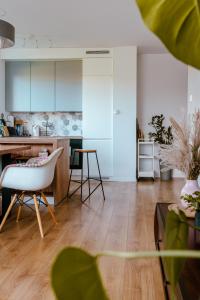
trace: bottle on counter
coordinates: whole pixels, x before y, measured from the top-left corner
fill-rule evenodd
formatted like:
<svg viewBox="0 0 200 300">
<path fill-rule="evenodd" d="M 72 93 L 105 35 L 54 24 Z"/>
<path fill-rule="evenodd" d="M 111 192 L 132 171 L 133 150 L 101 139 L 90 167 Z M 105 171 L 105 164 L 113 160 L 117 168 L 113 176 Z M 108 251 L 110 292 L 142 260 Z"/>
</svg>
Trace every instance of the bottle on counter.
<svg viewBox="0 0 200 300">
<path fill-rule="evenodd" d="M 6 127 L 6 122 L 4 118 L 4 114 L 2 113 L 1 112 L 0 119 L 0 137 L 4 137 L 5 135 L 5 137 L 9 136 L 9 132 L 7 126 Z"/>
<path fill-rule="evenodd" d="M 1 112 L 0 119 L 0 125 L 5 126 L 6 126 L 6 123 L 4 118 L 4 114 L 2 113 Z"/>
</svg>

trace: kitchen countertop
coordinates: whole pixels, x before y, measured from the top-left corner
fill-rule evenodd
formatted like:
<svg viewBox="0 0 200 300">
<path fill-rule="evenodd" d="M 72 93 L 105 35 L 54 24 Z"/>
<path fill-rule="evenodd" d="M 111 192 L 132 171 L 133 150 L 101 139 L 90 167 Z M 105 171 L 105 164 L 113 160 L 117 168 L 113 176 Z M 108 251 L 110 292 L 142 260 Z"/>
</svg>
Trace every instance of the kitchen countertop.
<svg viewBox="0 0 200 300">
<path fill-rule="evenodd" d="M 78 139 L 82 139 L 82 137 L 80 136 L 44 136 L 32 137 L 34 136 L 28 137 L 21 137 L 17 136 L 15 137 L 4 137 L 0 138 L 0 144 L 18 143 L 28 143 L 26 142 L 33 143 L 43 143 L 50 144 L 54 141 L 61 140 Z"/>
</svg>

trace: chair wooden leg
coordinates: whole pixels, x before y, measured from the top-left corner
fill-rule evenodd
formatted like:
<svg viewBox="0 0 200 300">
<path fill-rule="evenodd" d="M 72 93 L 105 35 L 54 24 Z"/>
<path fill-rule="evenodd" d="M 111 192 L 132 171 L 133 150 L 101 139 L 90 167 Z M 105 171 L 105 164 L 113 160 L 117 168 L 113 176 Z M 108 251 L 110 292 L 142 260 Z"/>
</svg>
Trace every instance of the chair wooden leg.
<svg viewBox="0 0 200 300">
<path fill-rule="evenodd" d="M 38 206 L 37 198 L 35 194 L 33 196 L 35 206 L 36 214 L 38 222 L 40 232 L 42 239 L 44 236 L 43 230 L 42 226 L 41 219 Z"/>
<path fill-rule="evenodd" d="M 24 193 L 23 193 L 20 198 L 20 203 L 17 214 L 16 222 L 19 222 L 20 217 L 23 205 L 24 197 L 25 196 Z"/>
<path fill-rule="evenodd" d="M 18 224 L 20 216 L 21 215 L 22 205 L 20 204 L 18 208 L 17 216 L 16 221 Z"/>
<path fill-rule="evenodd" d="M 58 224 L 54 213 L 51 207 L 48 202 L 46 197 L 42 191 L 41 194 L 43 200 L 47 207 L 50 214 L 52 218 L 54 223 L 57 224 Z"/>
<path fill-rule="evenodd" d="M 2 221 L 0 227 L 0 231 L 1 231 L 8 217 L 11 210 L 15 203 L 17 199 L 17 194 L 15 194 L 12 199 L 10 204 Z"/>
</svg>

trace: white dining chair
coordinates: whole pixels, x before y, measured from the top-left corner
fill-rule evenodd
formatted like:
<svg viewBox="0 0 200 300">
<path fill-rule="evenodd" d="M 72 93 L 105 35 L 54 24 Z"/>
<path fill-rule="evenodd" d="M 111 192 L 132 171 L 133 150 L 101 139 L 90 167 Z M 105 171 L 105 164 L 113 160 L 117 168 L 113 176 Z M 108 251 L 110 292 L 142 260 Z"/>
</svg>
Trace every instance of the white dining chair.
<svg viewBox="0 0 200 300">
<path fill-rule="evenodd" d="M 57 149 L 52 153 L 45 160 L 30 159 L 27 163 L 23 164 L 8 165 L 3 171 L 0 180 L 0 187 L 5 188 L 9 188 L 16 191 L 7 210 L 0 225 L 0 231 L 1 231 L 7 219 L 12 208 L 16 202 L 19 202 L 19 206 L 17 216 L 17 223 L 19 220 L 21 211 L 24 204 L 25 204 L 24 197 L 26 194 L 31 195 L 31 199 L 33 199 L 40 232 L 42 239 L 44 236 L 41 219 L 39 210 L 39 206 L 42 202 L 47 208 L 55 224 L 57 223 L 54 213 L 51 207 L 48 202 L 46 197 L 43 191 L 45 188 L 49 187 L 53 180 L 54 176 L 55 168 L 57 160 L 63 151 L 63 147 Z"/>
</svg>

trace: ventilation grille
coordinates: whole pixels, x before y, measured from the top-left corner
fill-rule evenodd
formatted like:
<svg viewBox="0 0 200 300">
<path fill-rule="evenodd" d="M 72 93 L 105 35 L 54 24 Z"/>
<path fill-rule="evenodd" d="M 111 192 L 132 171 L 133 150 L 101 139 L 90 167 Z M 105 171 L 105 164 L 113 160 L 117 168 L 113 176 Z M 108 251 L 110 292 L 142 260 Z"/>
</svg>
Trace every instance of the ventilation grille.
<svg viewBox="0 0 200 300">
<path fill-rule="evenodd" d="M 90 50 L 86 51 L 86 54 L 108 54 L 111 52 L 108 50 Z"/>
</svg>

